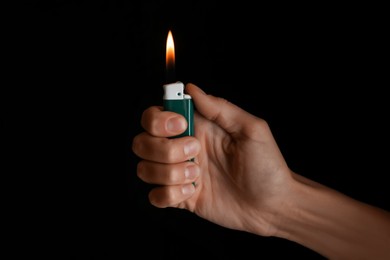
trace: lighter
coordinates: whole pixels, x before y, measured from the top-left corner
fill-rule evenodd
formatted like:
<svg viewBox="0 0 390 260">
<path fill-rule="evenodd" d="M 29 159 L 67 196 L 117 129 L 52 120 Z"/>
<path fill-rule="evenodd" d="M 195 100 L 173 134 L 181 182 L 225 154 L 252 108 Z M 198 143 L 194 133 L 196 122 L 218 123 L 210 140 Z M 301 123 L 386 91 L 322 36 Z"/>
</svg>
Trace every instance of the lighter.
<svg viewBox="0 0 390 260">
<path fill-rule="evenodd" d="M 184 84 L 179 81 L 163 85 L 164 92 L 163 99 L 163 104 L 164 110 L 178 113 L 182 115 L 186 118 L 187 122 L 187 129 L 181 134 L 174 137 L 190 136 L 194 136 L 194 120 L 193 116 L 194 110 L 192 99 L 190 95 L 184 93 Z"/>
<path fill-rule="evenodd" d="M 181 134 L 173 137 L 173 138 L 187 136 L 194 136 L 194 108 L 191 96 L 183 92 L 185 87 L 183 83 L 179 81 L 174 82 L 174 71 L 175 57 L 173 36 L 171 30 L 168 33 L 166 48 L 166 62 L 167 82 L 172 82 L 163 85 L 164 92 L 163 99 L 163 104 L 164 110 L 178 113 L 184 116 L 187 121 L 187 129 Z M 194 159 L 189 160 L 194 162 Z"/>
</svg>

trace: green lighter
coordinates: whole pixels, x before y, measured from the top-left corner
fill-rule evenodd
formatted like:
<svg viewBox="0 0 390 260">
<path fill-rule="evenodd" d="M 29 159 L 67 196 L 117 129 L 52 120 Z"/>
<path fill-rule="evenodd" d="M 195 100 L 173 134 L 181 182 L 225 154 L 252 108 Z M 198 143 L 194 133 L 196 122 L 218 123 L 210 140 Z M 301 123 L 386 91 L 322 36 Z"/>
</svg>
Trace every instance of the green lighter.
<svg viewBox="0 0 390 260">
<path fill-rule="evenodd" d="M 182 134 L 172 137 L 174 138 L 186 136 L 194 136 L 194 108 L 192 98 L 190 95 L 184 93 L 184 89 L 185 87 L 183 83 L 179 81 L 173 82 L 174 76 L 174 62 L 175 64 L 174 44 L 171 30 L 169 31 L 167 39 L 166 52 L 167 77 L 167 81 L 173 83 L 164 84 L 163 87 L 164 92 L 163 99 L 163 106 L 164 110 L 178 113 L 184 116 L 187 121 L 187 128 Z M 194 158 L 193 158 L 188 161 L 194 161 Z M 196 186 L 195 182 L 191 183 Z"/>
<path fill-rule="evenodd" d="M 163 99 L 163 104 L 164 110 L 171 111 L 178 113 L 182 115 L 186 118 L 188 124 L 186 131 L 179 135 L 174 137 L 190 136 L 194 136 L 194 117 L 193 119 L 194 109 L 192 99 L 190 95 L 184 93 L 184 84 L 179 81 L 163 85 L 164 92 Z"/>
<path fill-rule="evenodd" d="M 167 40 L 166 49 L 167 81 L 172 83 L 164 84 L 163 87 L 164 91 L 163 100 L 163 104 L 164 110 L 178 113 L 182 115 L 186 118 L 187 122 L 187 129 L 181 134 L 173 137 L 173 138 L 187 136 L 194 136 L 194 108 L 191 96 L 183 92 L 185 87 L 183 83 L 179 81 L 174 82 L 174 65 L 175 61 L 174 44 L 172 33 L 169 29 Z M 194 159 L 189 160 L 194 162 Z"/>
</svg>

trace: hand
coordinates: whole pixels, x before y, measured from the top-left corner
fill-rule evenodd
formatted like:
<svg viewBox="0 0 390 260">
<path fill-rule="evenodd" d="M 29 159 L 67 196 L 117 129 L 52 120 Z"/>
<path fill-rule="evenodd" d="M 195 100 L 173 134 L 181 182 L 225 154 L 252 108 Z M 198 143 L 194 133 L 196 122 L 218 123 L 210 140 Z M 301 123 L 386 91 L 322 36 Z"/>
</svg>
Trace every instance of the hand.
<svg viewBox="0 0 390 260">
<path fill-rule="evenodd" d="M 201 89 L 192 84 L 187 84 L 186 92 L 192 96 L 196 108 L 195 117 L 195 137 L 190 136 L 172 139 L 167 138 L 182 133 L 186 128 L 187 124 L 185 118 L 178 114 L 168 111 L 163 111 L 162 107 L 153 106 L 145 110 L 142 116 L 141 123 L 145 131 L 134 138 L 132 150 L 142 159 L 138 165 L 137 174 L 144 182 L 161 185 L 152 189 L 149 195 L 150 202 L 157 207 L 175 207 L 190 210 L 201 217 L 218 224 L 232 229 L 243 230 L 264 235 L 272 235 L 275 231 L 272 222 L 275 209 L 283 203 L 283 196 L 288 188 L 288 184 L 292 177 L 292 173 L 289 169 L 275 141 L 268 125 L 264 120 L 252 115 L 224 99 L 205 94 Z M 196 158 L 194 162 L 187 161 L 192 158 Z"/>
<path fill-rule="evenodd" d="M 265 236 L 273 236 L 287 239 L 308 247 L 329 259 L 390 259 L 390 251 L 388 247 L 390 240 L 390 213 L 358 201 L 332 189 L 292 172 L 287 165 L 265 121 L 252 115 L 223 99 L 206 94 L 193 84 L 187 84 L 186 91 L 192 96 L 197 112 L 195 116 L 195 137 L 167 138 L 182 133 L 186 128 L 186 121 L 181 115 L 167 111 L 163 111 L 161 107 L 150 107 L 143 112 L 141 123 L 145 131 L 133 139 L 133 152 L 143 159 L 139 163 L 137 171 L 139 177 L 145 182 L 161 185 L 152 189 L 149 195 L 150 202 L 157 207 L 176 207 L 190 210 L 199 216 L 222 226 Z M 188 160 L 195 157 L 194 163 Z"/>
</svg>

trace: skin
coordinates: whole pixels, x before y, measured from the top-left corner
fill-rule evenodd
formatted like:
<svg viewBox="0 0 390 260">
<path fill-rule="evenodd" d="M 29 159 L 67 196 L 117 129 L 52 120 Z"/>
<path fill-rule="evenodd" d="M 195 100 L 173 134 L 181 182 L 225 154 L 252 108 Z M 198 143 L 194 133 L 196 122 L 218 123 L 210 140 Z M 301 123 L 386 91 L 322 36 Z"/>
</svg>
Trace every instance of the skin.
<svg viewBox="0 0 390 260">
<path fill-rule="evenodd" d="M 188 83 L 185 91 L 192 96 L 196 108 L 195 119 L 195 137 L 168 138 L 184 132 L 187 125 L 186 121 L 181 115 L 168 111 L 163 111 L 161 107 L 155 106 L 147 108 L 142 115 L 141 124 L 145 131 L 134 137 L 132 151 L 141 158 L 137 168 L 137 173 L 140 179 L 147 183 L 160 185 L 149 192 L 150 203 L 158 208 L 173 207 L 186 209 L 205 219 L 227 228 L 244 231 L 263 236 L 271 236 L 283 238 L 299 243 L 331 259 L 390 259 L 390 212 L 365 204 L 295 173 L 287 165 L 266 121 L 251 114 L 222 98 L 205 94 L 198 86 Z M 188 160 L 195 157 L 194 163 Z"/>
</svg>

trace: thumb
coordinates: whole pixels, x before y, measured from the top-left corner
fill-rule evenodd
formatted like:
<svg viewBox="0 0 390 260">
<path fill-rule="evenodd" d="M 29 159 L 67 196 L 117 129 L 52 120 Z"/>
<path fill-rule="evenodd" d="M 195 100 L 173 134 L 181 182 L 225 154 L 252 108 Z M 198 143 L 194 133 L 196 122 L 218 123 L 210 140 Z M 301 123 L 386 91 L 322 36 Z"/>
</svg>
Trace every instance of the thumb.
<svg viewBox="0 0 390 260">
<path fill-rule="evenodd" d="M 254 120 L 263 120 L 254 116 L 228 101 L 220 97 L 216 97 L 211 95 L 206 94 L 205 92 L 195 85 L 189 82 L 186 86 L 186 93 L 193 97 L 193 101 L 197 111 L 207 119 L 213 121 L 225 130 L 230 134 L 249 131 L 248 134 L 253 130 Z"/>
</svg>

